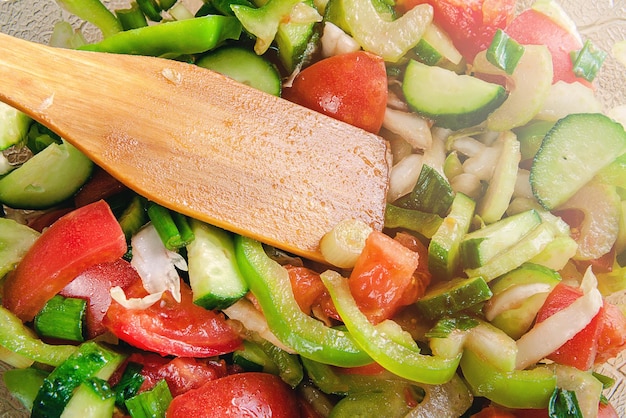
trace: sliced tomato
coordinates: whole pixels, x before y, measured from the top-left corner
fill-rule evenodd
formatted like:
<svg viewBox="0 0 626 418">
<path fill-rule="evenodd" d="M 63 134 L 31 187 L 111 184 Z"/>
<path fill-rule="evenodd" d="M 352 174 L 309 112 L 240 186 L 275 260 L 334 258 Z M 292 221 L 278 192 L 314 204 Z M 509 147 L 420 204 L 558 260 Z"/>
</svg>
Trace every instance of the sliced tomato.
<svg viewBox="0 0 626 418">
<path fill-rule="evenodd" d="M 488 48 L 497 29 L 504 29 L 513 18 L 516 0 L 399 0 L 398 5 L 399 12 L 404 13 L 419 4 L 427 3 L 434 7 L 434 22 L 447 32 L 456 47 L 466 60 L 471 63 L 477 53 Z"/>
<path fill-rule="evenodd" d="M 326 291 L 326 289 L 318 273 L 308 268 L 296 266 L 286 265 L 285 267 L 288 271 L 295 298 L 301 310 L 305 313 L 310 314 L 311 312 L 312 305 L 318 301 Z"/>
<path fill-rule="evenodd" d="M 494 405 L 489 405 L 481 410 L 477 413 L 471 415 L 471 418 L 516 418 L 516 415 L 509 411 Z"/>
<path fill-rule="evenodd" d="M 387 102 L 387 78 L 385 66 L 383 59 L 373 54 L 362 51 L 330 57 L 317 62 L 301 71 L 295 78 L 291 87 L 284 88 L 282 97 L 311 109 L 371 132 L 376 133 L 381 129 Z"/>
<path fill-rule="evenodd" d="M 161 300 L 144 309 L 128 309 L 113 300 L 103 321 L 106 327 L 120 339 L 138 348 L 164 355 L 171 355 L 183 357 L 209 357 L 232 352 L 241 346 L 241 340 L 234 330 L 228 325 L 221 314 L 203 308 L 193 303 L 192 290 L 181 280 L 181 303 L 176 302 L 168 291 L 163 294 Z M 141 282 L 134 282 L 125 292 L 128 298 L 140 298 L 148 295 Z"/>
<path fill-rule="evenodd" d="M 550 51 L 552 56 L 554 77 L 552 82 L 563 81 L 569 83 L 577 81 L 585 85 L 590 86 L 589 82 L 581 78 L 576 77 L 573 71 L 573 65 L 570 56 L 570 51 L 577 51 L 581 49 L 582 45 L 579 39 L 573 34 L 550 18 L 543 14 L 534 10 L 530 9 L 517 16 L 506 28 L 506 33 L 511 37 L 521 44 L 532 45 L 546 45 Z"/>
<path fill-rule="evenodd" d="M 399 242 L 381 232 L 373 231 L 368 237 L 363 251 L 357 260 L 348 281 L 351 292 L 361 310 L 373 323 L 377 323 L 392 316 L 402 307 L 415 302 L 419 294 L 419 285 L 414 273 L 418 266 L 419 260 L 419 254 L 407 248 Z"/>
<path fill-rule="evenodd" d="M 89 302 L 86 317 L 87 338 L 91 339 L 102 334 L 107 330 L 102 321 L 111 303 L 110 289 L 115 286 L 125 289 L 135 282 L 141 280 L 139 275 L 129 262 L 119 259 L 109 263 L 103 263 L 92 266 L 81 273 L 59 292 L 61 296 L 85 299 Z"/>
<path fill-rule="evenodd" d="M 604 313 L 601 330 L 598 339 L 598 352 L 595 361 L 596 364 L 603 363 L 612 358 L 617 356 L 620 352 L 626 349 L 626 317 L 619 307 L 610 303 L 605 301 L 604 304 Z"/>
<path fill-rule="evenodd" d="M 593 366 L 598 350 L 598 344 L 604 312 L 604 307 L 599 312 L 586 327 L 555 351 L 548 358 L 560 364 L 568 365 L 583 370 L 588 370 Z M 551 291 L 543 305 L 538 312 L 536 320 L 539 323 L 559 311 L 569 306 L 577 299 L 583 295 L 581 290 L 568 285 L 561 282 Z"/>
<path fill-rule="evenodd" d="M 269 374 L 249 372 L 234 374 L 215 380 L 209 381 L 199 388 L 187 392 L 174 398 L 165 414 L 167 418 L 191 417 L 200 418 L 245 417 L 252 418 L 256 417 L 261 418 L 267 417 L 280 418 L 296 418 L 300 416 L 298 403 L 295 392 L 277 376 Z"/>
<path fill-rule="evenodd" d="M 618 418 L 619 416 L 613 406 L 609 403 L 605 404 L 601 403 L 599 405 L 597 418 Z"/>
<path fill-rule="evenodd" d="M 224 360 L 200 359 L 185 357 L 177 357 L 173 358 L 165 357 L 152 353 L 133 353 L 126 361 L 142 365 L 141 374 L 145 379 L 139 391 L 140 392 L 152 389 L 159 381 L 165 379 L 171 392 L 173 397 L 180 395 L 192 389 L 197 389 L 207 382 L 213 380 L 229 375 L 229 369 Z"/>
<path fill-rule="evenodd" d="M 60 291 L 81 272 L 96 264 L 113 261 L 119 258 L 128 250 L 123 231 L 106 202 L 99 201 L 73 211 L 60 218 L 44 231 L 26 254 L 15 270 L 5 279 L 3 305 L 25 322 L 32 320 L 46 302 Z"/>
</svg>

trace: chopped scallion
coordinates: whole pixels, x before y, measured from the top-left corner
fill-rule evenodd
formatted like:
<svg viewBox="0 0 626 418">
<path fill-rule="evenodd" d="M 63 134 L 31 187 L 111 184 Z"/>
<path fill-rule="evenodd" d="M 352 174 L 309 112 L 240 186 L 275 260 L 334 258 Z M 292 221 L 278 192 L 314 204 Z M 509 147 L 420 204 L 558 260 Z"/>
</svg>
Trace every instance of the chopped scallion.
<svg viewBox="0 0 626 418">
<path fill-rule="evenodd" d="M 162 19 L 161 12 L 161 8 L 158 3 L 154 0 L 137 0 L 137 4 L 141 10 L 149 20 L 156 22 L 160 22 Z"/>
<path fill-rule="evenodd" d="M 34 325 L 36 332 L 40 335 L 45 337 L 56 338 L 63 340 L 80 342 L 84 341 L 83 330 L 83 322 L 86 312 L 87 303 L 84 299 L 74 298 L 66 298 L 59 295 L 56 295 L 46 303 L 46 304 L 34 318 Z"/>
<path fill-rule="evenodd" d="M 169 405 L 172 400 L 172 396 L 166 381 L 161 379 L 151 390 L 145 391 L 127 400 L 125 404 L 132 418 L 143 418 L 160 417 L 164 416 Z"/>
<path fill-rule="evenodd" d="M 146 26 L 148 25 L 146 17 L 136 2 L 132 2 L 129 8 L 115 10 L 115 13 L 119 21 L 122 26 L 123 30 L 128 30 Z"/>
<path fill-rule="evenodd" d="M 149 202 L 147 209 L 148 216 L 158 233 L 165 246 L 168 250 L 175 251 L 189 244 L 194 239 L 194 235 L 186 217 L 180 213 L 173 212 L 168 209 L 153 202 Z"/>
<path fill-rule="evenodd" d="M 580 51 L 572 51 L 570 55 L 573 65 L 573 71 L 576 76 L 583 78 L 588 81 L 593 81 L 607 56 L 606 52 L 595 47 L 591 41 L 587 40 Z"/>
<path fill-rule="evenodd" d="M 130 398 L 135 396 L 138 392 L 145 379 L 141 372 L 143 365 L 133 362 L 129 362 L 126 367 L 119 381 L 113 388 L 116 397 L 115 404 L 119 407 L 125 407 L 125 401 Z"/>
<path fill-rule="evenodd" d="M 495 34 L 491 43 L 487 51 L 487 59 L 490 63 L 509 74 L 512 74 L 516 67 L 524 52 L 524 46 L 520 44 L 510 37 L 502 30 L 498 29 Z"/>
<path fill-rule="evenodd" d="M 560 417 L 583 418 L 583 416 L 579 406 L 575 392 L 563 389 L 557 387 L 551 397 L 549 403 L 549 417 Z"/>
</svg>

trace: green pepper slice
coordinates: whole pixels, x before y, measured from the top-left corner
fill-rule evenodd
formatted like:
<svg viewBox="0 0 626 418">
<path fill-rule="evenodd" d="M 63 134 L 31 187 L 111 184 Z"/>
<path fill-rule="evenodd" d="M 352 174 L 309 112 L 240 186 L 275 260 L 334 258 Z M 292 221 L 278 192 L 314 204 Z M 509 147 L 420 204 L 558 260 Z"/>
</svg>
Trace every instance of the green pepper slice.
<svg viewBox="0 0 626 418">
<path fill-rule="evenodd" d="M 412 339 L 407 337 L 399 326 L 393 326 L 395 323 L 385 321 L 375 327 L 360 310 L 351 294 L 347 281 L 337 273 L 332 271 L 327 271 L 321 275 L 322 280 L 328 289 L 337 310 L 354 339 L 373 359 L 386 369 L 399 376 L 412 381 L 429 384 L 441 384 L 450 380 L 455 374 L 461 355 L 449 358 L 421 354 L 418 346 Z"/>
<path fill-rule="evenodd" d="M 352 367 L 370 364 L 372 360 L 354 341 L 348 332 L 327 327 L 321 322 L 303 313 L 298 306 L 293 293 L 287 270 L 268 256 L 265 252 L 261 243 L 252 239 L 240 236 L 235 236 L 235 251 L 240 270 L 247 281 L 250 289 L 259 302 L 268 323 L 270 329 L 279 340 L 296 351 L 303 357 L 323 363 L 343 367 Z"/>
<path fill-rule="evenodd" d="M 475 395 L 485 397 L 496 403 L 509 408 L 547 408 L 550 398 L 556 387 L 556 373 L 553 366 L 541 365 L 533 369 L 525 370 L 501 371 L 469 349 L 465 349 L 460 364 L 465 379 Z"/>
</svg>

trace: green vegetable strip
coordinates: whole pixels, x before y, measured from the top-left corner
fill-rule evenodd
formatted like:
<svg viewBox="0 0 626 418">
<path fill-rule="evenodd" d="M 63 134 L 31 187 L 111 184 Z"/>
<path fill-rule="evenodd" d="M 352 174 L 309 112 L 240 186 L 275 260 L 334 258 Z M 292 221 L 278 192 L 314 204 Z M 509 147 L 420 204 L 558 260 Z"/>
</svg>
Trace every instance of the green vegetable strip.
<svg viewBox="0 0 626 418">
<path fill-rule="evenodd" d="M 166 11 L 173 7 L 177 2 L 177 0 L 159 0 L 159 6 L 160 6 L 162 10 L 166 10 Z"/>
<path fill-rule="evenodd" d="M 145 15 L 150 21 L 159 22 L 163 19 L 160 13 L 161 9 L 158 3 L 154 0 L 136 0 L 139 8 Z"/>
<path fill-rule="evenodd" d="M 139 7 L 137 3 L 132 3 L 130 7 L 125 9 L 118 9 L 114 11 L 124 31 L 143 27 L 148 26 L 147 18 Z"/>
<path fill-rule="evenodd" d="M 212 15 L 178 21 L 170 21 L 155 25 L 120 32 L 97 43 L 85 45 L 79 49 L 92 51 L 153 56 L 172 57 L 188 54 L 194 54 L 204 52 L 213 49 L 227 39 L 238 39 L 241 33 L 242 27 L 239 21 L 234 17 Z"/>
<path fill-rule="evenodd" d="M 508 36 L 505 32 L 498 28 L 486 54 L 487 59 L 490 63 L 509 74 L 513 74 L 516 67 L 524 52 L 524 47 Z"/>
<path fill-rule="evenodd" d="M 573 50 L 570 54 L 573 65 L 573 70 L 575 75 L 583 78 L 588 81 L 593 81 L 607 56 L 606 52 L 596 48 L 588 39 L 581 50 L 577 52 Z"/>
<path fill-rule="evenodd" d="M 12 369 L 8 370 L 3 373 L 3 378 L 5 385 L 9 392 L 23 404 L 26 409 L 31 410 L 34 400 L 48 373 L 42 370 L 31 367 L 22 369 Z"/>
<path fill-rule="evenodd" d="M 412 381 L 429 384 L 441 384 L 450 380 L 455 373 L 461 357 L 460 354 L 453 358 L 447 358 L 421 354 L 418 346 L 412 339 L 407 337 L 398 325 L 390 321 L 385 321 L 375 327 L 359 309 L 350 291 L 348 281 L 332 270 L 321 274 L 321 278 L 328 290 L 335 306 L 346 326 L 355 340 L 375 361 L 394 374 Z"/>
<path fill-rule="evenodd" d="M 145 379 L 141 373 L 143 365 L 133 362 L 129 362 L 124 370 L 119 382 L 113 387 L 113 390 L 116 398 L 115 403 L 118 407 L 125 407 L 125 401 L 130 398 L 135 396 L 138 392 Z"/>
<path fill-rule="evenodd" d="M 557 387 L 549 401 L 549 417 L 560 417 L 583 418 L 583 415 L 580 409 L 575 392 L 563 389 Z"/>
<path fill-rule="evenodd" d="M 48 365 L 57 366 L 66 360 L 70 355 L 76 351 L 76 347 L 71 345 L 50 345 L 43 342 L 35 336 L 33 332 L 23 324 L 21 320 L 4 307 L 0 306 L 0 341 L 0 345 L 12 351 L 20 354 L 35 361 Z"/>
<path fill-rule="evenodd" d="M 77 16 L 83 20 L 91 23 L 100 29 L 104 37 L 106 38 L 119 32 L 122 30 L 122 26 L 113 13 L 99 0 L 57 0 L 58 3 L 70 13 Z"/>
<path fill-rule="evenodd" d="M 164 207 L 152 202 L 148 204 L 147 212 L 149 217 L 163 243 L 168 250 L 175 251 L 189 244 L 193 240 L 194 235 L 185 216 L 171 211 Z"/>
<path fill-rule="evenodd" d="M 298 356 L 289 353 L 275 346 L 267 340 L 263 340 L 259 338 L 258 342 L 262 349 L 278 368 L 278 373 L 282 380 L 293 388 L 294 388 L 303 380 L 303 371 L 302 366 L 298 359 Z"/>
<path fill-rule="evenodd" d="M 280 340 L 303 356 L 319 362 L 344 367 L 352 367 L 368 364 L 372 362 L 371 358 L 361 349 L 357 346 L 349 332 L 331 328 L 301 311 L 294 297 L 288 273 L 282 266 L 267 256 L 260 242 L 246 237 L 236 236 L 235 241 L 236 258 L 241 271 L 246 279 L 251 290 L 257 299 L 266 317 L 270 330 Z"/>
<path fill-rule="evenodd" d="M 163 417 L 169 405 L 172 400 L 172 396 L 166 381 L 161 379 L 151 390 L 143 392 L 131 398 L 126 401 L 126 406 L 130 414 L 134 418 L 140 418 Z"/>
<path fill-rule="evenodd" d="M 431 238 L 437 231 L 443 221 L 442 217 L 436 214 L 417 210 L 401 208 L 387 203 L 385 211 L 385 219 L 384 223 L 386 228 L 404 228 L 419 233 L 427 238 Z"/>
<path fill-rule="evenodd" d="M 37 333 L 42 336 L 64 340 L 80 342 L 84 341 L 83 330 L 83 323 L 86 313 L 87 302 L 83 299 L 75 298 L 67 298 L 57 295 L 50 299 L 38 314 L 34 317 L 34 326 Z"/>
</svg>

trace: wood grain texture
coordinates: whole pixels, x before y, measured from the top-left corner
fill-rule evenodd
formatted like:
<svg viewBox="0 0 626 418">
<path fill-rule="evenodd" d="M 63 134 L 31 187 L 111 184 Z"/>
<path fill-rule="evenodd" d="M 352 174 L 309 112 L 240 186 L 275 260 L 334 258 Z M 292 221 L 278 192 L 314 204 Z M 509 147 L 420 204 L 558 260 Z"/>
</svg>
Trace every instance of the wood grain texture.
<svg viewBox="0 0 626 418">
<path fill-rule="evenodd" d="M 380 137 L 236 82 L 219 74 L 189 64 L 156 58 L 56 49 L 0 34 L 0 100 L 18 108 L 52 129 L 133 190 L 155 202 L 190 216 L 309 258 L 320 260 L 319 239 L 340 220 L 350 218 L 360 219 L 380 230 L 383 226 L 390 160 L 387 143 Z"/>
</svg>

